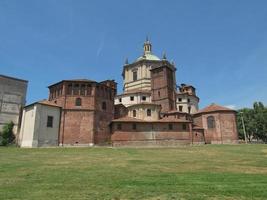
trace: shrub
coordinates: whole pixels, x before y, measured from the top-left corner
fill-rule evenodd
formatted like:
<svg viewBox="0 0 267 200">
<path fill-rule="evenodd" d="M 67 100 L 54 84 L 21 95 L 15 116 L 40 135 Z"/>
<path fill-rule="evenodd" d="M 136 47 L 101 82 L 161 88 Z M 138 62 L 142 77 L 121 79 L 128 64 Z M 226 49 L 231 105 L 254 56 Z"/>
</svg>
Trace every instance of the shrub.
<svg viewBox="0 0 267 200">
<path fill-rule="evenodd" d="M 4 125 L 1 135 L 1 145 L 3 146 L 7 146 L 9 144 L 13 143 L 15 139 L 15 136 L 13 132 L 14 123 L 11 120 L 11 122 L 5 125 Z"/>
</svg>

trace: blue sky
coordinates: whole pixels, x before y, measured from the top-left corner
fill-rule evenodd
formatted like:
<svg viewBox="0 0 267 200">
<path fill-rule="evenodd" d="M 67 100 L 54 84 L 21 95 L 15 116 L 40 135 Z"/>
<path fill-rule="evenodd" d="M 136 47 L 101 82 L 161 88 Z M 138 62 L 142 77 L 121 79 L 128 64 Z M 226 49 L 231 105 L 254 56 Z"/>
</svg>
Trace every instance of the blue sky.
<svg viewBox="0 0 267 200">
<path fill-rule="evenodd" d="M 250 107 L 254 101 L 262 101 L 266 106 L 267 102 L 267 1 L 263 0 L 225 0 L 221 1 L 207 0 L 200 1 L 196 0 L 161 0 L 156 1 L 148 0 L 137 0 L 133 1 L 119 0 L 105 1 L 69 0 L 0 0 L 0 74 L 7 75 L 29 80 L 27 103 L 47 98 L 48 94 L 47 86 L 63 79 L 84 78 L 97 80 L 114 79 L 118 82 L 118 89 L 121 93 L 122 83 L 121 71 L 126 57 L 132 62 L 143 53 L 142 46 L 147 34 L 153 45 L 153 53 L 161 57 L 163 52 L 166 51 L 168 60 L 174 60 L 177 68 L 177 84 L 186 83 L 194 85 L 200 98 L 200 108 L 213 102 L 223 105 L 232 105 L 236 108 Z"/>
</svg>

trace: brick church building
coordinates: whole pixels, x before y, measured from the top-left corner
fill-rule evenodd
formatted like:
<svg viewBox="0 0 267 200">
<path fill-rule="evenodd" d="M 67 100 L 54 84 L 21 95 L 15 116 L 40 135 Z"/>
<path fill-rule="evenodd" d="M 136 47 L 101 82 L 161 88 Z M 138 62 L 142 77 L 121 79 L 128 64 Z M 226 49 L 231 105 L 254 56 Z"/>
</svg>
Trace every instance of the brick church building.
<svg viewBox="0 0 267 200">
<path fill-rule="evenodd" d="M 34 103 L 25 107 L 23 116 L 19 142 L 22 147 L 57 146 L 86 146 L 99 145 L 128 146 L 172 146 L 184 144 L 227 143 L 236 143 L 238 139 L 236 125 L 236 111 L 214 104 L 213 104 L 199 111 L 198 107 L 199 99 L 196 94 L 196 90 L 192 85 L 182 84 L 177 88 L 175 76 L 176 68 L 174 64 L 168 61 L 165 54 L 161 59 L 152 53 L 152 43 L 147 39 L 144 44 L 144 48 L 143 55 L 130 64 L 127 59 L 122 71 L 123 79 L 123 94 L 117 94 L 117 83 L 112 80 L 108 80 L 100 82 L 85 79 L 69 80 L 64 80 L 49 86 L 49 99 Z"/>
</svg>

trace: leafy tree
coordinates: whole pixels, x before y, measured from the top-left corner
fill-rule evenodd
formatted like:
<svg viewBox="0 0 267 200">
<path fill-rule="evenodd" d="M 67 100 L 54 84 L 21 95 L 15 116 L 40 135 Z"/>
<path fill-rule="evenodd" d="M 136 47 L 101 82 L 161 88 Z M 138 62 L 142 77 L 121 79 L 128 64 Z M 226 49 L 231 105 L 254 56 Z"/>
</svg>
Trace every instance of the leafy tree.
<svg viewBox="0 0 267 200">
<path fill-rule="evenodd" d="M 5 146 L 14 142 L 15 136 L 13 132 L 14 123 L 12 122 L 9 123 L 5 125 L 4 125 L 1 135 L 1 145 Z"/>
<path fill-rule="evenodd" d="M 246 132 L 247 137 L 250 142 L 253 139 L 261 140 L 265 142 L 267 142 L 267 107 L 266 107 L 260 102 L 255 102 L 252 109 L 248 108 L 244 108 L 239 110 L 238 112 L 237 119 L 237 124 L 238 128 L 239 138 L 244 139 L 244 132 L 242 122 L 242 116 L 244 121 Z"/>
</svg>

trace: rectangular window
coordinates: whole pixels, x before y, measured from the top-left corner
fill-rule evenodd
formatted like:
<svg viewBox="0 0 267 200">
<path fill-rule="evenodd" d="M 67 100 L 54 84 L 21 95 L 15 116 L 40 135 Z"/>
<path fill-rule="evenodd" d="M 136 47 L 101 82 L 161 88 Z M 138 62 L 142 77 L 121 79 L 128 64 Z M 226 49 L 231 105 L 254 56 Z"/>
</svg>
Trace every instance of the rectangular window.
<svg viewBox="0 0 267 200">
<path fill-rule="evenodd" d="M 183 130 L 187 130 L 187 125 L 186 124 L 182 124 L 182 128 Z"/>
<path fill-rule="evenodd" d="M 67 87 L 67 93 L 68 95 L 72 95 L 72 84 L 69 84 Z"/>
<path fill-rule="evenodd" d="M 169 130 L 173 130 L 173 125 L 171 124 L 169 124 Z"/>
<path fill-rule="evenodd" d="M 79 84 L 75 84 L 74 87 L 73 94 L 75 95 L 79 95 Z"/>
<path fill-rule="evenodd" d="M 142 96 L 142 100 L 145 101 L 146 101 L 146 96 Z"/>
<path fill-rule="evenodd" d="M 122 102 L 122 100 L 123 99 L 119 98 L 119 102 Z"/>
<path fill-rule="evenodd" d="M 47 116 L 47 127 L 53 127 L 53 116 Z"/>
<path fill-rule="evenodd" d="M 190 100 L 190 99 L 188 98 L 187 100 L 189 104 Z"/>
<path fill-rule="evenodd" d="M 179 111 L 182 112 L 183 110 L 183 106 L 179 106 Z"/>
<path fill-rule="evenodd" d="M 189 106 L 188 108 L 188 112 L 190 115 L 191 111 L 191 106 Z"/>
<path fill-rule="evenodd" d="M 121 124 L 117 124 L 117 130 L 121 130 L 122 129 Z"/>
<path fill-rule="evenodd" d="M 92 88 L 90 84 L 88 84 L 87 87 L 87 96 L 90 96 L 92 92 Z"/>
<path fill-rule="evenodd" d="M 85 85 L 83 85 L 85 84 L 81 85 L 80 95 L 85 95 Z"/>
<path fill-rule="evenodd" d="M 137 71 L 133 71 L 133 81 L 136 81 L 137 79 Z"/>
<path fill-rule="evenodd" d="M 133 130 L 136 130 L 137 128 L 136 124 L 133 124 L 132 126 Z"/>
<path fill-rule="evenodd" d="M 182 102 L 182 98 L 178 98 L 178 101 L 181 102 Z"/>
<path fill-rule="evenodd" d="M 130 96 L 130 100 L 133 101 L 134 101 L 134 96 Z"/>
<path fill-rule="evenodd" d="M 106 107 L 106 102 L 102 102 L 102 110 L 106 110 L 107 106 Z"/>
<path fill-rule="evenodd" d="M 147 116 L 151 116 L 151 109 L 147 109 Z"/>
</svg>

